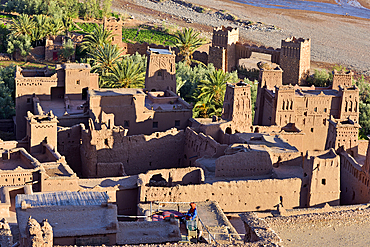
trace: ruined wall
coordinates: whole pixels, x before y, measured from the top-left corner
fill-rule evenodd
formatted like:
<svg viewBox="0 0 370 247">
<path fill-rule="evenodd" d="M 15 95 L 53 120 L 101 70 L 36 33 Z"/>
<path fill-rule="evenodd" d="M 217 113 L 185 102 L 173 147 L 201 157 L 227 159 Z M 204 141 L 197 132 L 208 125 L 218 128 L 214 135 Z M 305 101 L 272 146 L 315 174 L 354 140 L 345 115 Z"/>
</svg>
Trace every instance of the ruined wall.
<svg viewBox="0 0 370 247">
<path fill-rule="evenodd" d="M 225 155 L 220 157 L 216 160 L 215 177 L 239 177 L 252 176 L 267 175 L 272 174 L 272 161 L 270 155 L 267 151 L 259 150 L 251 150 L 247 152 L 239 152 L 232 155 Z"/>
<path fill-rule="evenodd" d="M 96 168 L 98 163 L 114 163 L 121 162 L 124 167 L 124 171 L 129 175 L 137 174 L 145 172 L 149 170 L 167 168 L 182 167 L 183 163 L 184 147 L 184 131 L 179 131 L 172 129 L 165 132 L 159 132 L 148 135 L 143 135 L 125 136 L 124 132 L 117 128 L 114 129 L 90 130 L 92 131 L 82 130 L 82 137 L 81 153 L 82 165 L 82 173 L 84 177 L 101 177 Z M 114 176 L 120 176 L 119 173 Z"/>
<path fill-rule="evenodd" d="M 140 202 L 151 201 L 184 202 L 195 201 L 217 201 L 224 212 L 235 212 L 272 210 L 278 204 L 283 201 L 284 208 L 292 208 L 300 206 L 300 202 L 301 178 L 292 178 L 290 179 L 283 179 L 245 180 L 232 181 L 228 182 L 222 181 L 211 183 L 195 185 L 168 187 L 152 187 L 142 186 L 140 193 Z"/>
<path fill-rule="evenodd" d="M 369 182 L 370 178 L 362 168 L 360 164 L 350 155 L 343 151 L 340 154 L 341 169 L 340 174 L 341 178 L 340 183 L 341 192 L 340 196 L 340 200 L 341 204 L 354 204 L 367 203 L 370 201 L 370 197 Z"/>
<path fill-rule="evenodd" d="M 13 238 L 10 227 L 8 223 L 5 218 L 4 218 L 0 220 L 0 246 L 3 247 L 11 247 L 13 244 Z"/>
<path fill-rule="evenodd" d="M 73 125 L 75 126 L 63 128 L 59 127 L 57 134 L 57 148 L 59 153 L 64 156 L 68 164 L 76 174 L 81 175 L 81 157 L 80 153 L 81 137 L 81 133 L 82 125 Z"/>
<path fill-rule="evenodd" d="M 203 133 L 198 133 L 190 128 L 185 129 L 184 160 L 184 166 L 189 166 L 194 165 L 195 161 L 200 158 L 205 156 L 210 157 L 219 157 L 224 154 L 224 152 L 228 145 L 217 143 L 212 137 L 204 135 Z"/>
</svg>

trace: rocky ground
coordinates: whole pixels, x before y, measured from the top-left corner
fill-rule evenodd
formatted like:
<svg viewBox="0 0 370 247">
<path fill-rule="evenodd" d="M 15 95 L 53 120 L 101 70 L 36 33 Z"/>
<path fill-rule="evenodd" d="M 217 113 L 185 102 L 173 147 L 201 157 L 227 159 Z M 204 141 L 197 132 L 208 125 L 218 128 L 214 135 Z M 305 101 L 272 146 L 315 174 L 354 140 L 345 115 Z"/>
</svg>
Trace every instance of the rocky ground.
<svg viewBox="0 0 370 247">
<path fill-rule="evenodd" d="M 357 209 L 334 212 L 284 217 L 270 217 L 264 218 L 269 225 L 279 236 L 283 241 L 282 245 L 287 247 L 292 246 L 305 246 L 309 247 L 316 246 L 370 246 L 370 240 L 368 237 L 368 233 L 370 230 L 370 208 L 363 209 L 359 208 Z"/>
<path fill-rule="evenodd" d="M 335 64 L 341 64 L 370 76 L 370 48 L 370 20 L 352 17 L 298 10 L 270 9 L 255 7 L 226 0 L 168 0 L 159 2 L 146 0 L 115 0 L 113 4 L 114 10 L 133 15 L 136 20 L 160 24 L 165 23 L 175 28 L 185 26 L 194 27 L 202 31 L 207 37 L 211 37 L 212 28 L 220 25 L 239 27 L 243 42 L 258 44 L 275 47 L 280 47 L 281 40 L 291 36 L 311 38 L 312 42 L 311 57 L 313 61 Z"/>
</svg>

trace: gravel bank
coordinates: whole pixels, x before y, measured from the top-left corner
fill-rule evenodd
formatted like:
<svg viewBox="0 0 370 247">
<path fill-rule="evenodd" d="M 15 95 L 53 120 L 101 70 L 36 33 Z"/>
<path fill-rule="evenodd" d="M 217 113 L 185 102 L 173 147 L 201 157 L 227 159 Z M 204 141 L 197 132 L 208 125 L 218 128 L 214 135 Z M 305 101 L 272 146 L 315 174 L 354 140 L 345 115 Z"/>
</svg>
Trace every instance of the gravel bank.
<svg viewBox="0 0 370 247">
<path fill-rule="evenodd" d="M 225 0 L 186 0 L 186 2 L 218 10 L 222 13 L 228 13 L 236 16 L 245 21 L 251 21 L 257 24 L 253 27 L 230 21 L 221 16 L 216 14 L 200 13 L 191 8 L 177 3 L 171 0 L 157 3 L 147 0 L 134 0 L 134 4 L 182 18 L 185 22 L 211 26 L 239 26 L 241 36 L 246 39 L 267 46 L 280 47 L 281 40 L 291 36 L 311 38 L 312 42 L 311 56 L 311 60 L 332 63 L 342 64 L 370 76 L 370 20 L 350 17 L 297 10 L 271 9 L 260 8 Z M 158 23 L 162 23 L 163 19 L 136 12 L 134 14 L 136 19 Z M 118 6 L 125 11 L 130 13 L 130 10 L 122 6 Z"/>
</svg>

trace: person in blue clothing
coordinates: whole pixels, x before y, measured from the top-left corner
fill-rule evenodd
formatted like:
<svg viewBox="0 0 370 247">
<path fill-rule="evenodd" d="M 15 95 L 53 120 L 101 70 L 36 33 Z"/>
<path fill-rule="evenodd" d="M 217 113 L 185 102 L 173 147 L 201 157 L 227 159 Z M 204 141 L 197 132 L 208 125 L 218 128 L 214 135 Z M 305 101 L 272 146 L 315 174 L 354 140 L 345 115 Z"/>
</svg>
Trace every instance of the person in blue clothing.
<svg viewBox="0 0 370 247">
<path fill-rule="evenodd" d="M 197 212 L 196 205 L 193 201 L 192 203 L 190 203 L 191 208 L 188 211 L 185 215 L 185 219 L 188 220 L 195 220 L 197 216 Z"/>
</svg>

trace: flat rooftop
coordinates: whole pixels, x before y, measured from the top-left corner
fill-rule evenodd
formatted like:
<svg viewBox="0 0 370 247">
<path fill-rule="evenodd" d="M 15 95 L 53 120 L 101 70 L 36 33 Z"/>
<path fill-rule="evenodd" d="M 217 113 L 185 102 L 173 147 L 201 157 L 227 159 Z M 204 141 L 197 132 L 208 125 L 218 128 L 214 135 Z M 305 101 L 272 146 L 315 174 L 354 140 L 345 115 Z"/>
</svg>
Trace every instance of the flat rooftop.
<svg viewBox="0 0 370 247">
<path fill-rule="evenodd" d="M 96 205 L 100 205 L 108 202 L 109 196 L 104 192 L 76 192 L 63 191 L 59 192 L 45 193 L 23 194 L 18 194 L 16 197 L 16 208 L 21 208 L 21 203 L 24 201 L 32 207 L 32 208 L 37 207 L 63 206 L 73 206 Z"/>
<path fill-rule="evenodd" d="M 293 146 L 286 142 L 278 136 L 271 136 L 267 134 L 255 133 L 236 133 L 238 134 L 234 134 L 239 138 L 239 140 L 235 145 L 240 142 L 241 143 L 246 144 L 250 144 L 250 149 L 255 149 L 257 150 L 262 149 L 266 150 L 266 149 L 262 147 L 258 147 L 258 145 L 263 145 L 269 148 L 271 151 L 276 152 L 298 152 L 297 148 Z"/>
<path fill-rule="evenodd" d="M 126 95 L 136 95 L 140 94 L 141 95 L 145 95 L 145 93 L 141 90 L 143 89 L 127 88 L 115 88 L 113 89 L 103 89 L 89 90 L 89 93 L 90 97 L 98 96 L 103 97 L 119 96 Z"/>
<path fill-rule="evenodd" d="M 62 117 L 65 113 L 66 112 L 70 115 L 83 114 L 83 110 L 80 106 L 86 102 L 86 100 L 70 100 L 69 108 L 67 108 L 63 99 L 58 99 L 60 100 L 40 100 L 40 104 L 44 112 L 50 112 L 50 110 L 52 110 L 53 114 L 58 117 Z"/>
<path fill-rule="evenodd" d="M 172 55 L 172 52 L 170 50 L 166 49 L 161 49 L 149 48 L 150 51 L 157 54 L 168 55 Z"/>
</svg>

